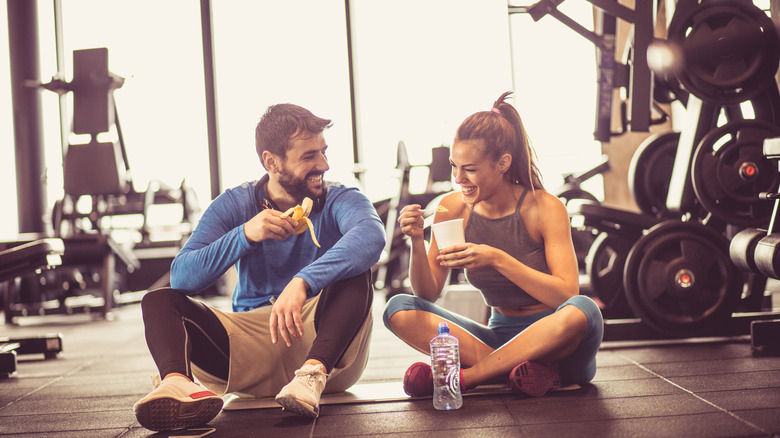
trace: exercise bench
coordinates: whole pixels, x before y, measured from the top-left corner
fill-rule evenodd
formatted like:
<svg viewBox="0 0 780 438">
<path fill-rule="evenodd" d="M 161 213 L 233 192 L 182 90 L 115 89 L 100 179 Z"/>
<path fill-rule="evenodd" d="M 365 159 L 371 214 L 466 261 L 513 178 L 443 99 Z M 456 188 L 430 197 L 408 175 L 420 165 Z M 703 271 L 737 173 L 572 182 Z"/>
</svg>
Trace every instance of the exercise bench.
<svg viewBox="0 0 780 438">
<path fill-rule="evenodd" d="M 13 324 L 16 317 L 40 316 L 55 314 L 98 313 L 103 317 L 107 318 L 117 299 L 118 292 L 117 287 L 123 272 L 131 272 L 140 266 L 138 259 L 130 252 L 115 242 L 110 236 L 97 233 L 81 233 L 68 237 L 63 237 L 55 239 L 62 243 L 61 263 L 51 270 L 37 274 L 33 271 L 29 271 L 12 284 L 8 285 L 4 300 L 5 324 Z M 37 241 L 43 238 L 42 234 L 34 233 L 20 234 L 15 242 L 0 242 L 0 250 Z"/>
<path fill-rule="evenodd" d="M 61 239 L 47 238 L 25 243 L 0 251 L 0 291 L 7 298 L 9 291 L 8 283 L 20 276 L 30 274 L 45 268 L 50 268 L 61 264 L 64 251 L 64 244 Z M 48 334 L 36 337 L 14 338 L 0 337 L 0 377 L 8 377 L 16 372 L 16 357 L 20 354 L 43 354 L 46 359 L 55 358 L 62 349 L 62 334 Z"/>
</svg>

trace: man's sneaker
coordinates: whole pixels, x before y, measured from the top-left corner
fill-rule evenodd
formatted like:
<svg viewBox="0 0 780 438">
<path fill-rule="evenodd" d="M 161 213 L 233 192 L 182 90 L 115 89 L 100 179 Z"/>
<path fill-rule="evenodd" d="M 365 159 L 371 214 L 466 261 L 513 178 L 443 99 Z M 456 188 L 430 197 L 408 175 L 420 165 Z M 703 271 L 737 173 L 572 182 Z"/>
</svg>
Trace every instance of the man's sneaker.
<svg viewBox="0 0 780 438">
<path fill-rule="evenodd" d="M 291 411 L 301 415 L 316 418 L 319 414 L 319 400 L 326 383 L 328 377 L 324 365 L 305 365 L 295 371 L 295 376 L 291 382 L 284 386 L 275 398 L 276 402 L 281 405 L 283 409 Z"/>
<path fill-rule="evenodd" d="M 561 387 L 561 381 L 557 365 L 550 366 L 534 361 L 527 361 L 518 365 L 510 372 L 507 383 L 510 389 L 517 392 L 522 392 L 534 397 L 541 397 L 550 390 Z"/>
<path fill-rule="evenodd" d="M 171 376 L 161 382 L 158 375 L 152 376 L 152 382 L 155 388 L 151 393 L 134 404 L 135 415 L 141 425 L 149 430 L 160 431 L 179 429 L 208 423 L 219 413 L 223 405 L 223 400 L 219 396 L 197 384 L 181 376 Z"/>
<path fill-rule="evenodd" d="M 433 396 L 433 377 L 431 365 L 421 362 L 417 362 L 410 366 L 405 373 L 403 381 L 404 392 L 413 397 Z M 461 388 L 461 392 L 466 393 L 463 377 L 463 369 L 460 370 L 459 380 Z"/>
</svg>

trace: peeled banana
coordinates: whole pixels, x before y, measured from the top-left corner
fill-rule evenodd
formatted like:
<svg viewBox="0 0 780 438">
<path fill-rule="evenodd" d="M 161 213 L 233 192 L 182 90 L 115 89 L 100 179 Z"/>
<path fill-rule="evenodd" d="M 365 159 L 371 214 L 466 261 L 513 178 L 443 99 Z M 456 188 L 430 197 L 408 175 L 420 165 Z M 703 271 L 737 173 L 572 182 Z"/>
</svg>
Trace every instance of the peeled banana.
<svg viewBox="0 0 780 438">
<path fill-rule="evenodd" d="M 300 204 L 292 207 L 283 213 L 280 217 L 284 218 L 289 217 L 299 222 L 298 225 L 294 231 L 294 234 L 302 234 L 308 227 L 313 241 L 317 247 L 321 247 L 316 238 L 313 225 L 308 216 L 310 213 L 314 202 L 306 196 Z"/>
</svg>

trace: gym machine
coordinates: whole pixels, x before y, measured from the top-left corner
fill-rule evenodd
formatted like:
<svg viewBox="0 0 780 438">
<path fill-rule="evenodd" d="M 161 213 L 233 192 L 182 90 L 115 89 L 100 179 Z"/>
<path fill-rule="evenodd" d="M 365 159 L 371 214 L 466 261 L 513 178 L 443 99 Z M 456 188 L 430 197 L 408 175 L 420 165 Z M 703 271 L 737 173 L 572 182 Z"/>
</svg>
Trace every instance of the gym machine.
<svg viewBox="0 0 780 438">
<path fill-rule="evenodd" d="M 58 74 L 50 82 L 39 86 L 62 96 L 72 92 L 74 109 L 71 133 L 90 136 L 86 143 L 63 144 L 64 196 L 55 202 L 51 214 L 53 236 L 64 243 L 61 266 L 38 273 L 25 273 L 9 283 L 4 299 L 5 324 L 13 324 L 16 317 L 32 315 L 86 313 L 96 312 L 106 318 L 113 307 L 138 301 L 145 290 L 168 285 L 170 263 L 191 231 L 199 209 L 194 192 L 183 182 L 179 188 L 169 188 L 153 180 L 145 191 L 136 191 L 133 185 L 127 153 L 114 99 L 114 91 L 123 85 L 124 79 L 110 72 L 108 68 L 108 50 L 104 48 L 73 51 L 73 79 L 67 83 Z M 152 208 L 162 204 L 179 204 L 182 215 L 175 223 L 154 227 L 147 219 Z M 38 233 L 26 233 L 11 242 L 0 242 L 0 249 L 49 237 Z M 118 227 L 123 222 L 141 224 Z"/>
<path fill-rule="evenodd" d="M 610 169 L 610 165 L 607 157 L 604 155 L 598 164 L 591 168 L 581 172 L 574 172 L 563 174 L 563 184 L 550 192 L 562 201 L 567 208 L 573 206 L 577 203 L 586 202 L 599 204 L 598 199 L 591 193 L 581 187 L 584 182 L 598 175 L 602 174 Z M 586 266 L 585 260 L 589 249 L 593 243 L 595 236 L 588 230 L 581 229 L 573 224 L 571 232 L 579 269 L 581 273 L 585 272 Z"/>
<path fill-rule="evenodd" d="M 374 285 L 377 290 L 386 289 L 386 300 L 397 294 L 408 292 L 408 288 L 405 281 L 408 276 L 409 248 L 404 235 L 398 226 L 397 219 L 400 208 L 409 204 L 419 204 L 425 206 L 438 197 L 449 192 L 452 188 L 451 183 L 451 169 L 449 161 L 449 147 L 445 146 L 431 148 L 431 163 L 423 165 L 414 165 L 410 163 L 407 150 L 404 141 L 399 141 L 396 152 L 397 158 L 396 170 L 399 183 L 399 190 L 393 197 L 375 202 L 374 206 L 385 226 L 386 243 L 379 261 L 373 266 Z M 412 193 L 410 189 L 410 180 L 412 169 L 416 167 L 424 167 L 429 171 L 425 189 L 420 193 Z"/>
<path fill-rule="evenodd" d="M 158 181 L 150 181 L 145 191 L 136 191 L 133 179 L 113 91 L 123 86 L 124 80 L 108 70 L 108 51 L 104 48 L 79 50 L 73 51 L 74 71 L 73 80 L 68 83 L 55 79 L 42 86 L 61 95 L 68 92 L 73 94 L 74 111 L 73 118 L 73 133 L 91 135 L 89 143 L 68 145 L 63 155 L 65 196 L 54 204 L 51 218 L 56 236 L 92 233 L 111 235 L 119 229 L 117 218 L 129 218 L 134 224 L 123 229 L 134 234 L 132 242 L 120 242 L 125 246 L 131 247 L 130 254 L 140 262 L 126 274 L 126 290 L 138 291 L 167 285 L 170 263 L 180 247 L 183 239 L 192 231 L 200 209 L 194 191 L 183 181 L 178 188 L 171 188 Z M 173 222 L 155 227 L 148 220 L 151 211 L 161 205 L 175 205 L 181 208 L 181 216 Z M 114 127 L 116 141 L 98 142 L 98 135 L 111 132 Z M 91 208 L 81 208 L 80 203 L 91 200 Z M 98 171 L 95 162 L 103 164 Z"/>
<path fill-rule="evenodd" d="M 633 9 L 623 6 L 615 0 L 587 0 L 595 7 L 596 25 L 595 30 L 589 30 L 556 8 L 565 0 L 542 0 L 529 6 L 508 6 L 508 14 L 526 13 L 535 21 L 549 15 L 594 44 L 597 54 L 598 82 L 597 115 L 594 138 L 599 141 L 608 142 L 613 135 L 620 135 L 628 131 L 644 132 L 648 130 L 650 125 L 665 122 L 668 118 L 654 102 L 653 90 L 650 84 L 652 76 L 645 56 L 636 55 L 645 53 L 651 41 L 653 33 L 653 1 L 638 1 Z M 616 41 L 616 24 L 618 18 L 632 24 L 631 44 L 628 44 L 620 63 L 615 59 Z M 613 90 L 617 88 L 624 89 L 628 98 L 622 101 L 620 109 L 621 123 L 621 132 L 611 132 Z M 654 120 L 651 116 L 651 107 L 662 113 L 661 119 Z"/>
<path fill-rule="evenodd" d="M 0 293 L 4 296 L 8 294 L 9 283 L 20 276 L 44 269 L 50 269 L 61 264 L 61 257 L 64 252 L 64 244 L 61 239 L 48 238 L 18 245 L 0 252 Z M 42 336 L 35 337 L 15 338 L 0 337 L 0 377 L 6 378 L 16 373 L 17 367 L 17 355 L 26 354 L 43 354 L 46 359 L 56 358 L 58 353 L 62 351 L 62 334 L 47 334 Z"/>
<path fill-rule="evenodd" d="M 765 321 L 777 316 L 765 304 L 766 274 L 740 271 L 729 255 L 730 240 L 743 229 L 768 223 L 772 209 L 759 194 L 777 192 L 780 178 L 777 165 L 761 151 L 763 140 L 780 135 L 780 95 L 774 78 L 780 56 L 780 43 L 776 29 L 766 14 L 747 0 L 678 0 L 664 40 L 653 39 L 651 2 L 639 2 L 632 12 L 614 2 L 595 0 L 590 3 L 633 25 L 628 49 L 632 56 L 628 106 L 650 108 L 646 95 L 663 104 L 676 99 L 685 106 L 685 118 L 681 131 L 651 135 L 637 150 L 630 167 L 631 188 L 641 210 L 640 214 L 594 204 L 582 204 L 569 212 L 598 235 L 590 249 L 586 263 L 594 294 L 605 304 L 605 340 L 661 339 L 700 336 L 727 336 L 747 334 L 753 321 Z M 608 37 L 577 31 L 593 40 L 601 50 L 600 81 L 605 97 L 610 76 L 620 77 L 623 66 L 609 73 Z M 647 65 L 645 54 L 662 48 L 677 59 L 669 70 L 643 70 Z M 562 1 L 544 0 L 523 10 L 537 17 L 549 14 L 569 25 L 569 21 L 556 8 Z M 631 119 L 622 123 L 636 132 L 644 127 L 633 109 Z"/>
</svg>

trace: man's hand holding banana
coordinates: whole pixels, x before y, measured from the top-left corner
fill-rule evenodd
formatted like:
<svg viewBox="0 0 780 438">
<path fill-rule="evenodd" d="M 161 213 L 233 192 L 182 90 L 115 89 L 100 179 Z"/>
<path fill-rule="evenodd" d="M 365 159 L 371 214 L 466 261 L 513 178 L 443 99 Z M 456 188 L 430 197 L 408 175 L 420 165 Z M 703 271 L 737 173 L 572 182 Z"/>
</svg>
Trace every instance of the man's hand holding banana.
<svg viewBox="0 0 780 438">
<path fill-rule="evenodd" d="M 247 239 L 251 242 L 259 242 L 266 239 L 285 240 L 290 234 L 301 234 L 308 228 L 310 231 L 313 242 L 319 247 L 320 246 L 316 238 L 313 225 L 308 217 L 311 211 L 313 203 L 311 199 L 307 197 L 303 200 L 301 204 L 291 208 L 283 213 L 270 209 L 263 210 L 244 225 L 244 232 Z"/>
<path fill-rule="evenodd" d="M 308 228 L 310 232 L 312 240 L 316 246 L 321 247 L 317 240 L 314 231 L 314 227 L 311 221 L 308 217 L 311 211 L 313 205 L 313 201 L 307 197 L 303 199 L 302 203 L 289 209 L 280 216 L 281 218 L 292 217 L 298 224 L 294 231 L 294 234 L 299 234 L 304 232 Z"/>
</svg>

